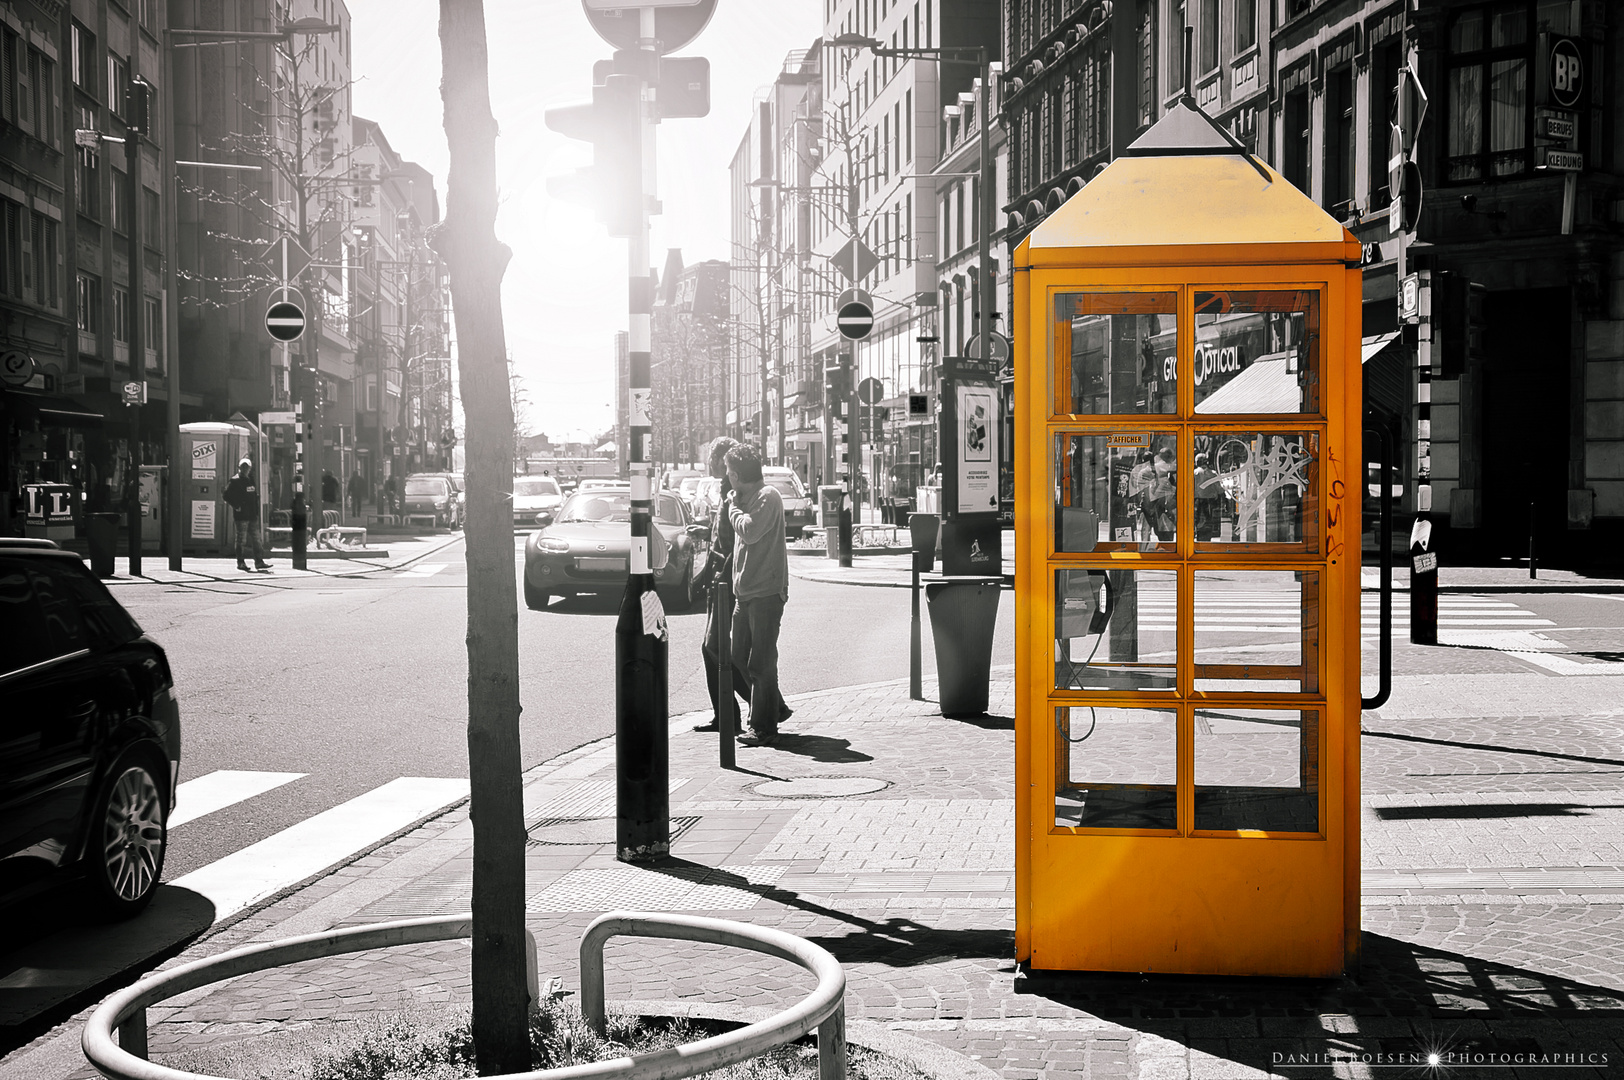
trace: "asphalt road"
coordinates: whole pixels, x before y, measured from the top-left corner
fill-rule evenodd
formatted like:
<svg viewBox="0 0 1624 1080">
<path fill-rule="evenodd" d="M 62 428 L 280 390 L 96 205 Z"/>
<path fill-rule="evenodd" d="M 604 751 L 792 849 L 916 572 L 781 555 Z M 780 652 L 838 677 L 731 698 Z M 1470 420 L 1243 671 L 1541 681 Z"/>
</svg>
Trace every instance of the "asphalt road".
<svg viewBox="0 0 1624 1080">
<path fill-rule="evenodd" d="M 257 577 L 238 582 L 179 587 L 154 585 L 120 589 L 120 599 L 169 653 L 179 689 L 184 727 L 183 780 L 222 770 L 304 773 L 302 778 L 174 829 L 165 877 L 173 879 L 398 777 L 467 777 L 466 577 L 461 540 L 406 569 L 350 578 Z M 614 630 L 618 597 L 555 600 L 546 612 L 519 610 L 522 768 L 614 731 Z M 781 638 L 782 691 L 787 694 L 908 677 L 909 600 L 907 590 L 858 588 L 794 580 Z M 673 715 L 709 707 L 699 649 L 705 616 L 696 612 L 670 616 L 669 703 Z M 1013 602 L 1005 593 L 994 664 L 1013 663 Z M 927 672 L 934 663 L 928 622 L 924 629 Z"/>
</svg>

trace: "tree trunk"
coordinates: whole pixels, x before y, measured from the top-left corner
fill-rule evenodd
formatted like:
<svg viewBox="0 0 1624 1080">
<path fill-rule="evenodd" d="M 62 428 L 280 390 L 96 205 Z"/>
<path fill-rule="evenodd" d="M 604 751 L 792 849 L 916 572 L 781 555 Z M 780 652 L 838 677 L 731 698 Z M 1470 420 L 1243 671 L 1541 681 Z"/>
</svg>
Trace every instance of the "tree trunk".
<svg viewBox="0 0 1624 1080">
<path fill-rule="evenodd" d="M 474 831 L 472 977 L 476 1064 L 481 1076 L 530 1070 L 527 1027 L 528 1010 L 523 901 L 524 843 L 519 733 L 517 610 L 511 513 L 514 424 L 500 290 L 510 251 L 495 238 L 496 197 L 495 152 L 496 124 L 490 110 L 485 18 L 482 0 L 441 0 L 442 94 L 450 160 L 445 219 L 430 242 L 448 266 L 460 360 L 460 386 L 466 417 L 466 539 L 468 624 L 470 811 Z"/>
</svg>

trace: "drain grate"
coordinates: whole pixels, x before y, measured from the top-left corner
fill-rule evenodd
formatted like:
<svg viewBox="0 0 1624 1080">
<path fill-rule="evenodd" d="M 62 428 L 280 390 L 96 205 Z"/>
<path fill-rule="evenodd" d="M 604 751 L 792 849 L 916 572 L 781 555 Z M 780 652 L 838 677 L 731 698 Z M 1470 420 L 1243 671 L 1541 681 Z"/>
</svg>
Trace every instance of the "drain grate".
<svg viewBox="0 0 1624 1080">
<path fill-rule="evenodd" d="M 557 846 L 592 846 L 613 845 L 616 841 L 617 819 L 611 816 L 582 818 L 564 817 L 543 818 L 529 827 L 527 847 L 548 845 Z M 701 820 L 700 816 L 683 816 L 670 818 L 670 838 L 673 842 Z"/>
</svg>

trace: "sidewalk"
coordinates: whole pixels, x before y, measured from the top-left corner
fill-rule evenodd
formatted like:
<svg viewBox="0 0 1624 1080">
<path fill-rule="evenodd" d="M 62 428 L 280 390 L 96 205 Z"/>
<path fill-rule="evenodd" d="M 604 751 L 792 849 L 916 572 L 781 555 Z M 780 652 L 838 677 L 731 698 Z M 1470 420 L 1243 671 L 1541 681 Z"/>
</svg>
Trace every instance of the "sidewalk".
<svg viewBox="0 0 1624 1080">
<path fill-rule="evenodd" d="M 969 722 L 942 719 L 932 701 L 909 701 L 905 680 L 795 696 L 795 716 L 773 748 L 739 748 L 736 771 L 717 766 L 717 736 L 690 730 L 701 714 L 674 718 L 669 729 L 673 859 L 653 869 L 615 862 L 613 740 L 585 745 L 526 774 L 526 919 L 537 940 L 540 976 L 578 993 L 578 936 L 595 914 L 614 908 L 699 912 L 781 928 L 822 944 L 845 964 L 854 1042 L 876 1027 L 938 1048 L 932 1075 L 1093 1080 L 1332 1075 L 1330 1067 L 1280 1068 L 1276 1056 L 1415 1051 L 1606 1054 L 1607 1066 L 1553 1070 L 1559 1077 L 1616 1075 L 1624 1047 L 1624 770 L 1570 762 L 1618 762 L 1624 723 L 1617 714 L 1566 723 L 1528 748 L 1530 726 L 1515 718 L 1430 723 L 1419 741 L 1369 729 L 1365 741 L 1363 970 L 1358 977 L 1324 981 L 1022 973 L 1013 965 L 1013 686 L 1010 669 L 994 670 L 990 715 Z M 448 942 L 274 970 L 190 993 L 150 1014 L 153 1058 L 239 1040 L 289 1038 L 312 1023 L 469 1001 L 468 945 Z M 367 922 L 465 911 L 471 902 L 471 834 L 466 804 L 204 937 L 171 965 L 245 944 Z M 797 1001 L 810 985 L 799 969 L 747 953 L 688 943 L 623 941 L 610 948 L 607 971 L 612 1008 L 736 1016 Z M 92 1075 L 76 1052 L 80 1019 L 0 1062 L 0 1080 L 51 1080 Z M 1454 739 L 1508 747 L 1495 766 L 1467 777 Z M 1519 1076 L 1521 1069 L 1449 1070 L 1455 1076 Z M 1336 1075 L 1387 1075 L 1358 1065 Z"/>
<path fill-rule="evenodd" d="M 451 531 L 427 533 L 403 530 L 386 533 L 387 543 L 380 551 L 378 543 L 369 544 L 376 553 L 366 557 L 310 548 L 307 555 L 307 568 L 303 571 L 293 569 L 290 552 L 275 549 L 267 554 L 273 572 L 266 574 L 239 571 L 234 556 L 183 556 L 181 572 L 169 570 L 167 556 L 147 552 L 142 559 L 142 577 L 129 576 L 127 558 L 122 555 L 115 559 L 113 577 L 104 579 L 109 586 L 134 585 L 145 583 L 170 584 L 210 581 L 245 580 L 261 582 L 313 576 L 342 577 L 400 568 L 411 564 L 462 539 L 463 533 Z"/>
<path fill-rule="evenodd" d="M 1530 579 L 1526 567 L 1442 567 L 1439 591 L 1443 593 L 1564 592 L 1615 594 L 1624 593 L 1624 578 L 1590 576 L 1573 571 L 1541 569 L 1535 579 Z M 793 553 L 789 565 L 792 576 L 806 580 L 859 586 L 907 588 L 911 586 L 911 554 L 854 555 L 852 567 L 841 567 L 838 561 L 821 553 Z M 1361 587 L 1366 593 L 1379 590 L 1379 569 L 1367 563 L 1361 568 Z M 1395 563 L 1392 579 L 1395 592 L 1409 592 L 1409 575 L 1406 566 Z M 1013 553 L 1006 547 L 1003 570 L 1006 576 L 1013 574 Z M 922 581 L 941 580 L 939 558 L 936 575 L 922 575 Z"/>
</svg>

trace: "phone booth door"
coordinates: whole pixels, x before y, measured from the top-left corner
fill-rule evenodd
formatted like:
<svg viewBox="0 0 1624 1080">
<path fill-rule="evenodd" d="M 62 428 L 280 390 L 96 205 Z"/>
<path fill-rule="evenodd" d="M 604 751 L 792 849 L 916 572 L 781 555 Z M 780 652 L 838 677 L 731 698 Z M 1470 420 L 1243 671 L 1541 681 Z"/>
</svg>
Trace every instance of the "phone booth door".
<svg viewBox="0 0 1624 1080">
<path fill-rule="evenodd" d="M 1358 731 L 1358 561 L 1356 521 L 1339 521 L 1347 484 L 1358 487 L 1358 443 L 1342 388 L 1328 385 L 1326 358 L 1346 349 L 1346 327 L 1326 314 L 1351 302 L 1344 272 L 1312 266 L 1208 269 L 1200 280 L 1189 270 L 1084 273 L 1033 270 L 1030 286 L 1030 341 L 1046 343 L 1050 376 L 1027 394 L 1037 422 L 1026 422 L 1026 552 L 1020 597 L 1030 606 L 1021 664 L 1030 752 L 1026 934 L 1017 936 L 1035 968 L 1325 976 L 1345 967 L 1348 837 L 1343 799 L 1351 784 L 1342 743 Z"/>
</svg>

